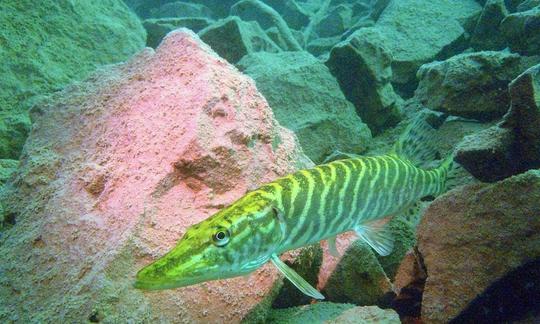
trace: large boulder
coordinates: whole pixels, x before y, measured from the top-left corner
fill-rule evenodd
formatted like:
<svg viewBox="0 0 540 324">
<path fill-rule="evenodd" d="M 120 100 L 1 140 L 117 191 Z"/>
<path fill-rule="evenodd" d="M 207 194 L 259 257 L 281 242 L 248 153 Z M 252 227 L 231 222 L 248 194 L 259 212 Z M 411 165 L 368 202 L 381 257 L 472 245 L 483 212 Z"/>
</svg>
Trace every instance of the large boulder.
<svg viewBox="0 0 540 324">
<path fill-rule="evenodd" d="M 176 1 L 163 4 L 158 8 L 151 11 L 150 15 L 154 18 L 182 17 L 213 18 L 213 13 L 209 8 L 202 4 L 192 3 L 181 1 Z"/>
<path fill-rule="evenodd" d="M 504 35 L 511 49 L 523 55 L 540 55 L 540 5 L 529 10 L 521 12 L 517 12 L 509 15 L 501 22 L 500 29 Z"/>
<path fill-rule="evenodd" d="M 522 72 L 522 61 L 519 55 L 506 52 L 487 51 L 456 55 L 444 61 L 436 61 L 422 66 L 418 72 L 419 85 L 415 92 L 415 97 L 428 108 L 454 115 L 486 121 L 502 117 L 507 112 L 510 102 L 508 91 L 508 84 Z"/>
<path fill-rule="evenodd" d="M 0 322 L 83 322 L 87 320 L 109 322 L 173 322 L 181 319 L 187 322 L 237 322 L 269 294 L 278 273 L 268 264 L 250 276 L 211 282 L 184 288 L 151 293 L 132 288 L 136 271 L 171 249 L 187 227 L 206 218 L 260 184 L 310 164 L 297 143 L 293 133 L 279 126 L 263 96 L 257 91 L 254 82 L 218 56 L 193 33 L 184 29 L 169 34 L 156 51 L 146 49 L 126 63 L 103 69 L 85 81 L 72 86 L 57 94 L 47 103 L 33 109 L 34 127 L 25 147 L 20 168 L 1 197 L 5 215 L 12 215 L 14 225 L 2 237 L 0 243 Z"/>
<path fill-rule="evenodd" d="M 229 62 L 234 64 L 241 60 L 245 55 L 262 51 L 267 52 L 276 53 L 282 50 L 267 36 L 257 22 L 254 21 L 246 22 L 237 17 L 233 16 L 216 22 L 199 32 L 201 39 L 212 47 L 212 49 Z"/>
<path fill-rule="evenodd" d="M 353 103 L 359 115 L 376 135 L 385 129 L 396 125 L 401 119 L 401 99 L 394 91 L 391 83 L 392 73 L 392 56 L 388 48 L 384 44 L 388 41 L 378 28 L 362 28 L 334 47 L 326 64 L 339 83 L 341 88 L 347 99 Z"/>
<path fill-rule="evenodd" d="M 329 155 L 337 150 L 345 152 L 360 153 L 366 150 L 371 137 L 370 130 L 355 113 L 354 108 L 345 98 L 341 92 L 337 83 L 330 73 L 327 67 L 310 54 L 306 52 L 283 52 L 278 54 L 258 53 L 246 56 L 237 64 L 241 69 L 255 80 L 258 88 L 268 101 L 278 121 L 284 126 L 294 131 L 297 135 L 305 153 L 315 162 L 321 162 Z"/>
<path fill-rule="evenodd" d="M 423 64 L 438 58 L 448 57 L 461 51 L 465 46 L 466 31 L 464 26 L 470 24 L 470 20 L 475 19 L 482 9 L 480 5 L 474 0 L 463 0 L 458 7 L 453 0 L 392 0 L 379 17 L 376 26 L 387 37 L 384 45 L 392 55 L 393 81 L 403 86 L 410 82 L 414 83 L 417 69 Z"/>
<path fill-rule="evenodd" d="M 447 322 L 459 315 L 471 301 L 481 294 L 499 279 L 524 264 L 540 257 L 540 203 L 540 170 L 532 170 L 526 173 L 492 184 L 479 184 L 466 186 L 449 192 L 436 200 L 429 206 L 418 228 L 418 249 L 421 254 L 428 277 L 425 284 L 422 302 L 422 319 L 427 323 L 438 323 Z M 488 318 L 499 311 L 496 309 L 481 309 L 484 318 Z M 524 284 L 533 278 L 522 277 L 519 281 Z M 515 298 L 510 295 L 504 295 L 500 298 Z M 461 322 L 470 322 L 463 318 Z"/>
<path fill-rule="evenodd" d="M 267 4 L 280 14 L 283 19 L 291 29 L 300 30 L 304 27 L 308 25 L 310 21 L 310 13 L 308 10 L 304 9 L 301 2 L 294 0 L 263 0 L 263 2 Z"/>
<path fill-rule="evenodd" d="M 540 65 L 536 65 L 527 70 L 509 84 L 509 94 L 511 102 L 509 110 L 500 123 L 487 130 L 465 137 L 456 150 L 456 160 L 475 176 L 484 181 L 495 181 L 534 168 L 540 168 L 540 102 L 539 98 L 540 88 Z"/>
<path fill-rule="evenodd" d="M 25 0 L 4 0 L 0 12 L 0 39 L 1 44 L 0 59 L 2 66 L 0 77 L 2 84 L 0 91 L 0 159 L 17 159 L 30 129 L 30 121 L 27 114 L 28 109 L 36 102 L 41 95 L 46 95 L 60 89 L 72 81 L 84 78 L 99 65 L 123 61 L 144 46 L 145 33 L 139 20 L 125 5 L 121 0 L 87 1 L 78 2 L 45 0 L 40 2 Z"/>
</svg>

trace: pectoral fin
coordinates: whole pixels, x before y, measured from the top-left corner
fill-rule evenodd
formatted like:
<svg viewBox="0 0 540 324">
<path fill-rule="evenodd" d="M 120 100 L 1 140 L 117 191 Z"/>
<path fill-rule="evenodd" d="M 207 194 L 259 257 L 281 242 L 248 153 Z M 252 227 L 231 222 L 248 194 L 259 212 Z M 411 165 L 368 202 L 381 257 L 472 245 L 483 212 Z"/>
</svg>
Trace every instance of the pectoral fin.
<svg viewBox="0 0 540 324">
<path fill-rule="evenodd" d="M 273 263 L 285 277 L 289 280 L 301 291 L 305 294 L 314 298 L 322 300 L 325 297 L 292 269 L 288 266 L 274 253 L 271 258 Z"/>
<path fill-rule="evenodd" d="M 327 239 L 328 246 L 330 254 L 335 257 L 339 257 L 340 255 L 336 247 L 336 236 L 334 236 L 332 237 Z"/>
<path fill-rule="evenodd" d="M 372 247 L 379 255 L 383 256 L 387 256 L 392 252 L 394 243 L 394 239 L 391 231 L 389 227 L 386 222 L 378 221 L 367 223 L 361 224 L 356 226 L 355 231 L 357 235 Z"/>
</svg>

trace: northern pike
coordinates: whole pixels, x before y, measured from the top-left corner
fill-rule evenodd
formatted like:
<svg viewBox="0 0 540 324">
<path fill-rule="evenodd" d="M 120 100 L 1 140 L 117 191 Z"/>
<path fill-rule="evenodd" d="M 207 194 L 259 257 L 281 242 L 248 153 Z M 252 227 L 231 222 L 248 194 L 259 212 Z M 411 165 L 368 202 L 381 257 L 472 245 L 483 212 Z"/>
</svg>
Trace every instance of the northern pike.
<svg viewBox="0 0 540 324">
<path fill-rule="evenodd" d="M 437 168 L 422 170 L 414 160 L 427 155 L 420 140 L 429 140 L 421 131 L 431 126 L 422 121 L 413 123 L 398 141 L 390 153 L 379 156 L 358 156 L 339 160 L 298 171 L 277 179 L 250 192 L 204 221 L 190 227 L 172 250 L 156 261 L 137 272 L 135 287 L 151 290 L 181 287 L 212 280 L 228 278 L 248 274 L 270 261 L 297 287 L 304 293 L 320 300 L 325 297 L 278 257 L 283 252 L 327 239 L 331 251 L 335 252 L 335 236 L 351 229 L 380 255 L 388 255 L 393 247 L 392 233 L 387 226 L 381 226 L 379 220 L 405 211 L 425 196 L 436 196 L 444 190 L 446 177 L 452 164 L 452 157 L 446 158 Z"/>
</svg>

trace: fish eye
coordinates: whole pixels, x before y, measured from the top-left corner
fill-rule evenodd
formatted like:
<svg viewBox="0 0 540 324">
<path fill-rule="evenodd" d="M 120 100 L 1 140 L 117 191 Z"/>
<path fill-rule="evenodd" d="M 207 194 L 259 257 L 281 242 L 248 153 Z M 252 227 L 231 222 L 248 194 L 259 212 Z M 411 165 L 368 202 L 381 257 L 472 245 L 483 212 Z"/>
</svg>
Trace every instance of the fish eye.
<svg viewBox="0 0 540 324">
<path fill-rule="evenodd" d="M 219 247 L 225 246 L 229 241 L 230 237 L 230 234 L 228 230 L 224 229 L 219 229 L 213 234 L 212 238 L 215 245 Z"/>
</svg>

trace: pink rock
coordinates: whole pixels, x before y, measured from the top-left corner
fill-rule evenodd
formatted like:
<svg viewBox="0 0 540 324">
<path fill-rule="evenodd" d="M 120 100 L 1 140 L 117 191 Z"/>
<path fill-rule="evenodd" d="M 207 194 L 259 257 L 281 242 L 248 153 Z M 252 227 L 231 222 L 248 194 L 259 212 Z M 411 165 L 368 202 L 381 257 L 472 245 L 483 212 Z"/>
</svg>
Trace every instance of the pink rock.
<svg viewBox="0 0 540 324">
<path fill-rule="evenodd" d="M 216 281 L 184 288 L 154 292 L 145 292 L 132 288 L 135 272 L 172 248 L 188 226 L 204 219 L 258 185 L 311 163 L 302 153 L 293 134 L 277 124 L 266 101 L 258 92 L 253 81 L 218 56 L 191 31 L 181 30 L 168 35 L 156 52 L 146 49 L 128 62 L 103 69 L 84 82 L 70 87 L 57 95 L 46 105 L 34 109 L 35 125 L 26 146 L 17 178 L 4 203 L 9 212 L 18 212 L 16 225 L 1 238 L 0 322 L 10 321 L 78 322 L 94 319 L 116 322 L 134 321 L 217 322 L 237 322 L 265 297 L 278 275 L 269 264 L 247 277 Z"/>
</svg>

